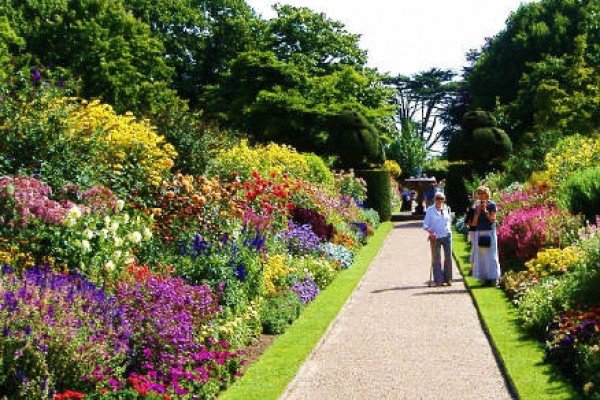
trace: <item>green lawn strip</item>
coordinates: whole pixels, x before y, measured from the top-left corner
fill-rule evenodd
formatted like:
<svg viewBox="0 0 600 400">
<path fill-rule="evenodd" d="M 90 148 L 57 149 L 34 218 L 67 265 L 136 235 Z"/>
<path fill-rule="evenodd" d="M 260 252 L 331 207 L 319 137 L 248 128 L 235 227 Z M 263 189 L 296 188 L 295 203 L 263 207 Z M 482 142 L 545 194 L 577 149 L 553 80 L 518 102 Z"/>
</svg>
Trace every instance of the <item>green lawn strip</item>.
<svg viewBox="0 0 600 400">
<path fill-rule="evenodd" d="M 490 338 L 495 352 L 503 366 L 509 382 L 520 400 L 539 399 L 575 399 L 579 398 L 572 386 L 556 373 L 552 366 L 543 362 L 545 353 L 543 345 L 536 340 L 525 336 L 516 321 L 515 308 L 501 289 L 483 286 L 479 280 L 471 278 L 468 273 L 471 266 L 469 262 L 469 245 L 464 235 L 455 232 L 453 236 L 453 247 L 454 255 L 461 273 L 465 279 L 465 283 L 472 296 L 486 332 Z"/>
<path fill-rule="evenodd" d="M 279 336 L 260 358 L 257 362 L 251 365 L 243 376 L 219 396 L 220 400 L 240 399 L 247 400 L 258 399 L 263 400 L 278 399 L 288 384 L 294 377 L 300 367 L 316 345 L 353 291 L 379 250 L 393 226 L 389 221 L 381 224 L 366 246 L 360 249 L 352 266 L 348 269 L 341 272 L 330 286 L 321 292 L 313 302 L 308 305 L 301 315 L 283 335 Z"/>
</svg>

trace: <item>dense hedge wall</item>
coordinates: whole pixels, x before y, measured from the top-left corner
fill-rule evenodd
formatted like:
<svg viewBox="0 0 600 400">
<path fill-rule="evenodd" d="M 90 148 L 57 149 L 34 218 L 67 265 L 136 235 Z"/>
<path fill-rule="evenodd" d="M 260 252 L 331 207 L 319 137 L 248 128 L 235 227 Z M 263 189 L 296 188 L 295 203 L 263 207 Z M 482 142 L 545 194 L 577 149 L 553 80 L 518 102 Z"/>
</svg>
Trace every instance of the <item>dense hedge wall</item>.
<svg viewBox="0 0 600 400">
<path fill-rule="evenodd" d="M 355 174 L 364 179 L 367 185 L 367 198 L 365 204 L 367 207 L 372 208 L 378 212 L 382 222 L 391 220 L 391 185 L 389 172 L 384 170 L 359 170 Z"/>
</svg>

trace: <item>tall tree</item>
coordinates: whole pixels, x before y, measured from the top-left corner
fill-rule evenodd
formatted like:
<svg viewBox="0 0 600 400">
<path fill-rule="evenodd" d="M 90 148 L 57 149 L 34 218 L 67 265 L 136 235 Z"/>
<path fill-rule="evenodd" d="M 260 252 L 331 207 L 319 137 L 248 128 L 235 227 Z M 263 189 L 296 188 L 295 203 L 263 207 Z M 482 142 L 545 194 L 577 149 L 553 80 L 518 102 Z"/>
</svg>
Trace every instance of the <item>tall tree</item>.
<svg viewBox="0 0 600 400">
<path fill-rule="evenodd" d="M 164 51 L 161 42 L 154 38 L 148 26 L 131 15 L 119 1 L 103 0 L 36 0 L 24 2 L 17 0 L 3 0 L 0 15 L 10 20 L 15 31 L 25 42 L 23 52 L 31 56 L 34 63 L 69 70 L 76 76 L 82 79 L 83 95 L 87 97 L 100 97 L 111 104 L 119 111 L 139 111 L 146 98 L 159 92 L 167 93 L 173 71 L 167 66 L 163 55 Z"/>
<path fill-rule="evenodd" d="M 389 79 L 385 83 L 395 89 L 393 102 L 396 106 L 396 120 L 402 126 L 408 126 L 407 121 L 411 121 L 412 133 L 420 137 L 426 146 L 427 150 L 431 151 L 435 148 L 440 146 L 445 141 L 441 130 L 444 116 L 458 94 L 459 83 L 453 80 L 456 75 L 453 71 L 434 68 L 415 74 L 409 77 L 400 75 Z"/>
<path fill-rule="evenodd" d="M 548 106 L 532 102 L 525 104 L 517 98 L 523 99 L 526 91 L 531 90 L 534 82 L 539 83 L 545 80 L 544 84 L 548 90 L 553 90 L 549 72 L 556 69 L 562 61 L 558 61 L 566 55 L 572 55 L 577 52 L 578 40 L 584 38 L 586 45 L 583 60 L 593 66 L 600 64 L 600 49 L 597 44 L 600 40 L 600 0 L 577 1 L 571 0 L 543 0 L 522 5 L 509 17 L 505 28 L 487 43 L 474 67 L 467 76 L 468 85 L 472 96 L 473 106 L 491 110 L 508 105 L 516 101 L 520 104 L 510 110 L 503 110 L 499 123 L 509 134 L 516 146 L 521 147 L 521 140 L 527 132 L 536 129 L 535 124 L 542 121 L 534 115 L 538 106 Z M 564 90 L 566 75 L 554 74 L 555 83 Z M 540 80 L 543 74 L 546 78 Z"/>
<path fill-rule="evenodd" d="M 220 74 L 227 71 L 231 62 L 240 52 L 248 50 L 257 46 L 257 35 L 263 28 L 264 22 L 258 19 L 244 0 L 127 0 L 124 5 L 138 18 L 149 25 L 155 37 L 164 44 L 166 61 L 175 71 L 173 85 L 182 97 L 189 100 L 193 105 L 197 105 L 204 86 L 215 84 L 219 79 Z"/>
</svg>

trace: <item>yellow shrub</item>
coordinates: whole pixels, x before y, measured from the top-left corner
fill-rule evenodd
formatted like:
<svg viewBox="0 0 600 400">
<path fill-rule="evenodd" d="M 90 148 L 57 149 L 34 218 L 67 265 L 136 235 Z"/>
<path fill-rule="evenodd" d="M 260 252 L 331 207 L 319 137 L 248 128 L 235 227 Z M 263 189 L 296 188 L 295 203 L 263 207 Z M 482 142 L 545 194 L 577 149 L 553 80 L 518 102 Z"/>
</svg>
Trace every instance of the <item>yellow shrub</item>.
<svg viewBox="0 0 600 400">
<path fill-rule="evenodd" d="M 145 120 L 137 120 L 130 112 L 123 115 L 116 114 L 110 105 L 103 104 L 96 100 L 89 102 L 85 101 L 71 110 L 66 121 L 69 140 L 85 145 L 89 152 L 90 162 L 104 169 L 107 180 L 114 176 L 123 176 L 123 179 L 140 179 L 147 184 L 158 187 L 165 175 L 173 165 L 173 160 L 177 155 L 173 146 L 165 141 L 164 137 L 157 134 L 154 127 Z"/>
<path fill-rule="evenodd" d="M 555 187 L 559 186 L 569 178 L 576 171 L 597 165 L 600 161 L 600 139 L 585 137 L 578 135 L 573 135 L 560 140 L 556 145 L 545 157 L 545 171 L 536 175 L 535 179 L 549 183 L 551 187 Z"/>
<path fill-rule="evenodd" d="M 271 143 L 265 146 L 250 147 L 245 139 L 237 146 L 230 149 L 221 150 L 215 158 L 211 160 L 207 169 L 207 175 L 218 175 L 225 178 L 236 172 L 243 181 L 249 179 L 253 171 L 257 171 L 262 176 L 267 177 L 273 172 L 280 174 L 284 173 L 297 178 L 303 178 L 308 181 L 310 169 L 304 155 L 298 152 L 293 147 Z"/>
<path fill-rule="evenodd" d="M 580 261 L 584 254 L 581 248 L 576 246 L 570 246 L 563 249 L 555 248 L 546 249 L 538 253 L 536 257 L 528 261 L 525 265 L 529 272 L 538 274 L 543 277 L 563 273 L 567 271 Z"/>
</svg>

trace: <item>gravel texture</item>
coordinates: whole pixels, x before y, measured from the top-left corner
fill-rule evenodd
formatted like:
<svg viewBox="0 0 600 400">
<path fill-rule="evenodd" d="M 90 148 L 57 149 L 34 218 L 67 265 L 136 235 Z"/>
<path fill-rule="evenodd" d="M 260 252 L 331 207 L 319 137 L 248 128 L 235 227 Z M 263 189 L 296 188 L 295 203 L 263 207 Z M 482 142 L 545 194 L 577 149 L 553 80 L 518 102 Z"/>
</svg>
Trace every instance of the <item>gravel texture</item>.
<svg viewBox="0 0 600 400">
<path fill-rule="evenodd" d="M 430 258 L 429 246 L 419 221 L 395 223 L 394 227 L 360 283 L 280 399 L 488 399 L 512 399 L 511 395 L 479 321 L 475 308 L 458 271 L 454 265 L 454 280 L 451 287 L 428 287 Z"/>
</svg>

